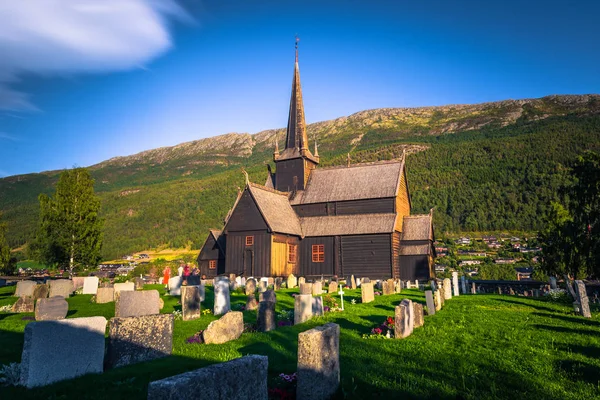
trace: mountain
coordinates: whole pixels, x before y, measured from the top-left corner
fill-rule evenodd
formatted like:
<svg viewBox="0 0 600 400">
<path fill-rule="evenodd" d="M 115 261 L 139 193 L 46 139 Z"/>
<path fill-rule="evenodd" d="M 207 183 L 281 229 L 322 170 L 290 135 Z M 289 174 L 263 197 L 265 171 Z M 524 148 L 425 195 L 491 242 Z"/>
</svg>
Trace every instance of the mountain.
<svg viewBox="0 0 600 400">
<path fill-rule="evenodd" d="M 600 151 L 600 95 L 569 95 L 468 105 L 410 108 L 387 108 L 362 111 L 349 116 L 307 125 L 309 140 L 317 140 L 323 166 L 347 163 L 348 152 L 353 163 L 395 158 L 407 149 L 407 169 L 414 213 L 427 212 L 433 206 L 437 233 L 448 232 L 494 230 L 537 230 L 550 201 L 562 199 L 559 187 L 569 181 L 568 168 L 578 155 L 587 150 Z M 254 182 L 264 183 L 267 172 L 265 164 L 271 161 L 275 139 L 282 148 L 286 129 L 271 129 L 254 134 L 233 133 L 146 151 L 134 155 L 113 158 L 89 167 L 96 182 L 96 190 L 102 200 L 102 216 L 106 219 L 104 257 L 111 258 L 141 249 L 160 245 L 201 247 L 208 228 L 219 228 L 244 180 L 239 168 L 244 167 Z M 0 178 L 0 209 L 9 225 L 9 243 L 16 248 L 31 239 L 37 225 L 39 193 L 52 193 L 60 170 Z"/>
</svg>

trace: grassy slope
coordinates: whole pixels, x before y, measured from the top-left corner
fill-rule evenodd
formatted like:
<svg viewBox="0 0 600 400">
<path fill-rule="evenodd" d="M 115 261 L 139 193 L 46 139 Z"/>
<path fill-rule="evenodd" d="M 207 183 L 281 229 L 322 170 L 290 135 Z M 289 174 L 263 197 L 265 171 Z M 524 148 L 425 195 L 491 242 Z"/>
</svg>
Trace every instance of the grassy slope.
<svg viewBox="0 0 600 400">
<path fill-rule="evenodd" d="M 345 312 L 328 314 L 297 326 L 280 328 L 269 333 L 246 333 L 238 340 L 221 345 L 186 344 L 184 340 L 216 318 L 210 315 L 195 321 L 175 321 L 173 356 L 163 359 L 122 368 L 30 391 L 20 388 L 3 389 L 7 398 L 112 398 L 145 399 L 148 382 L 200 367 L 250 354 L 268 355 L 270 388 L 276 383 L 279 372 L 291 373 L 296 370 L 298 333 L 327 322 L 335 322 L 341 325 L 340 351 L 342 384 L 339 397 L 360 399 L 384 396 L 390 398 L 503 399 L 523 398 L 534 399 L 586 399 L 599 397 L 600 355 L 600 319 L 597 315 L 590 321 L 574 315 L 568 307 L 539 299 L 490 295 L 462 296 L 447 302 L 445 308 L 434 316 L 425 316 L 425 327 L 416 329 L 412 336 L 404 340 L 367 340 L 360 337 L 393 313 L 394 306 L 404 298 L 424 302 L 423 292 L 407 289 L 401 294 L 377 297 L 374 303 L 351 305 L 348 300 L 360 298 L 359 290 L 348 292 Z M 23 315 L 1 313 L 0 321 L 0 364 L 19 361 L 23 342 L 22 333 L 27 322 L 21 320 Z M 113 314 L 114 304 L 91 305 L 89 295 L 78 295 L 69 299 L 69 318 L 100 315 L 110 318 Z M 277 310 L 293 308 L 293 290 L 278 291 Z M 15 301 L 10 296 L 14 288 L 1 288 L 0 293 L 0 306 Z M 177 298 L 163 297 L 165 301 L 163 312 L 172 312 L 177 306 Z M 245 303 L 244 295 L 235 292 L 232 296 L 233 308 Z M 255 312 L 244 312 L 245 322 L 255 322 Z M 212 290 L 207 290 L 206 304 L 213 304 Z"/>
</svg>

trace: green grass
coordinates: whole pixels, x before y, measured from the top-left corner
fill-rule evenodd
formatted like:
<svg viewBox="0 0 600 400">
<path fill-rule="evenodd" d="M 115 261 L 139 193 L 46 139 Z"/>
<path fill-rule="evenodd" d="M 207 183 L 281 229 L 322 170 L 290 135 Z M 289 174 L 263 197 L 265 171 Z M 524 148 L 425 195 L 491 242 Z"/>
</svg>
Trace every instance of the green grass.
<svg viewBox="0 0 600 400">
<path fill-rule="evenodd" d="M 283 327 L 268 333 L 244 333 L 239 340 L 220 345 L 186 344 L 186 339 L 215 319 L 211 314 L 194 321 L 176 321 L 173 342 L 173 355 L 164 359 L 134 365 L 55 384 L 41 389 L 2 388 L 0 397 L 20 399 L 33 398 L 112 398 L 145 399 L 148 382 L 208 365 L 233 359 L 248 354 L 260 354 L 269 356 L 269 375 L 270 387 L 275 384 L 279 373 L 291 373 L 296 370 L 298 333 L 330 321 L 341 325 L 340 347 L 341 385 L 338 398 L 362 399 L 369 398 L 512 399 L 591 399 L 600 397 L 600 319 L 597 314 L 590 321 L 575 315 L 569 306 L 536 299 L 512 296 L 485 295 L 463 296 L 447 301 L 444 309 L 433 316 L 426 316 L 424 326 L 415 330 L 413 335 L 403 340 L 365 340 L 361 336 L 393 314 L 395 307 L 404 297 L 424 303 L 423 293 L 416 290 L 406 290 L 400 294 L 377 297 L 373 303 L 360 305 L 360 291 L 349 291 L 345 297 L 346 312 L 330 313 L 297 326 Z M 23 330 L 28 321 L 22 321 L 23 314 L 0 313 L 0 364 L 20 361 L 23 342 Z M 69 318 L 99 315 L 113 317 L 114 303 L 99 305 L 90 303 L 90 295 L 76 295 L 69 299 Z M 294 289 L 277 291 L 277 310 L 292 309 Z M 0 288 L 0 306 L 14 302 L 13 288 Z M 163 312 L 171 312 L 178 307 L 176 298 L 166 296 Z M 232 305 L 234 309 L 245 303 L 245 295 L 232 292 Z M 245 322 L 255 323 L 255 312 L 246 311 L 244 315 Z M 213 292 L 207 287 L 207 298 L 202 306 L 212 306 Z M 164 295 L 163 287 L 147 285 L 145 289 L 156 288 Z M 357 304 L 351 305 L 351 299 L 357 299 Z"/>
</svg>

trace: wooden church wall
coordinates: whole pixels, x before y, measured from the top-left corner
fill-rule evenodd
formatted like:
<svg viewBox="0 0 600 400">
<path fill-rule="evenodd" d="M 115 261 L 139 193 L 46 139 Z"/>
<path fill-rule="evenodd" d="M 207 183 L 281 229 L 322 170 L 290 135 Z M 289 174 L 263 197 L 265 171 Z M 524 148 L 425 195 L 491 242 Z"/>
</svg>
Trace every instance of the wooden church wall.
<svg viewBox="0 0 600 400">
<path fill-rule="evenodd" d="M 392 275 L 392 265 L 391 234 L 375 234 L 372 235 L 341 236 L 341 254 L 342 274 L 345 276 L 354 275 L 358 277 L 381 278 L 390 278 Z"/>
<path fill-rule="evenodd" d="M 393 198 L 368 199 L 332 202 L 295 205 L 293 208 L 299 217 L 345 215 L 380 213 L 393 213 L 396 199 L 392 197 Z"/>
<path fill-rule="evenodd" d="M 247 231 L 245 232 L 232 232 L 227 235 L 227 246 L 225 266 L 225 273 L 229 274 L 233 273 L 238 274 L 244 274 L 244 276 L 270 276 L 271 250 L 271 235 L 263 231 Z M 246 245 L 246 236 L 253 236 L 254 245 L 248 246 Z"/>
<path fill-rule="evenodd" d="M 225 228 L 226 233 L 238 231 L 246 231 L 267 230 L 268 227 L 250 193 L 246 190 L 242 195 L 235 209 L 229 219 Z"/>
<path fill-rule="evenodd" d="M 431 278 L 430 273 L 429 255 L 404 255 L 400 257 L 400 279 L 414 281 L 414 280 L 427 281 Z"/>
<path fill-rule="evenodd" d="M 337 256 L 337 252 L 334 245 L 335 241 L 333 236 L 327 236 L 325 237 L 308 237 L 303 239 L 300 243 L 300 262 L 299 275 L 307 277 L 324 275 L 325 276 L 331 276 L 335 274 L 334 269 L 335 259 Z M 324 245 L 324 262 L 312 262 L 312 245 Z"/>
</svg>

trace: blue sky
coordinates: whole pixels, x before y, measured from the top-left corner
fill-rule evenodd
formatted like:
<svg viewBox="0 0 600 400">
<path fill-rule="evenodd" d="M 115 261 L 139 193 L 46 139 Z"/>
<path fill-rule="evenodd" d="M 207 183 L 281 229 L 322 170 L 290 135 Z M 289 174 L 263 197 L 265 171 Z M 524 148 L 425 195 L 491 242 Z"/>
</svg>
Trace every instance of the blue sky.
<svg viewBox="0 0 600 400">
<path fill-rule="evenodd" d="M 94 0 L 32 0 L 25 6 L 12 0 L 0 0 L 0 119 L 0 176 L 91 165 L 109 158 L 231 132 L 253 132 L 285 126 L 293 68 L 295 34 L 300 35 L 300 64 L 307 123 L 327 120 L 370 108 L 424 106 L 537 97 L 553 94 L 600 93 L 600 30 L 596 27 L 600 11 L 600 1 L 449 1 L 445 0 L 395 1 L 291 1 L 103 0 L 102 5 Z"/>
</svg>

